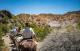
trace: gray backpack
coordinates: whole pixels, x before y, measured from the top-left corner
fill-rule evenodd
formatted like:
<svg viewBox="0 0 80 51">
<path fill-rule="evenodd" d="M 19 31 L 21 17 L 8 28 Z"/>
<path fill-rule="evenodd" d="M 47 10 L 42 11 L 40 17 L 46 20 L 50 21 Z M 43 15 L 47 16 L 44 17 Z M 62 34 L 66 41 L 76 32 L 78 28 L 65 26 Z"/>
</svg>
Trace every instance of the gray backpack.
<svg viewBox="0 0 80 51">
<path fill-rule="evenodd" d="M 27 39 L 32 38 L 33 34 L 33 33 L 30 29 L 29 27 L 26 27 L 23 32 L 22 34 L 23 38 L 29 38 Z"/>
</svg>

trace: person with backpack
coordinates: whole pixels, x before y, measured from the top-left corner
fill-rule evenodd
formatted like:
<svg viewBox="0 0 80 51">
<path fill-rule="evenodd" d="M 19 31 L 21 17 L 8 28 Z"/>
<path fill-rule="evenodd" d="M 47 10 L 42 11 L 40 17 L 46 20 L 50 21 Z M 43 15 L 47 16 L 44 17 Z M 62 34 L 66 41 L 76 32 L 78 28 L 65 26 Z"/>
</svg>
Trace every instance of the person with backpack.
<svg viewBox="0 0 80 51">
<path fill-rule="evenodd" d="M 11 40 L 11 43 L 14 44 L 15 42 L 14 38 L 17 33 L 17 31 L 18 27 L 14 27 L 11 31 L 10 29 L 10 33 L 9 36 Z"/>
<path fill-rule="evenodd" d="M 19 46 L 21 50 L 22 48 L 22 51 L 36 51 L 37 49 L 36 36 L 36 34 L 35 34 L 33 29 L 30 27 L 29 23 L 27 23 L 26 22 L 25 27 L 22 31 L 22 35 L 23 39 L 19 42 Z"/>
<path fill-rule="evenodd" d="M 30 27 L 29 23 L 27 23 L 26 22 L 25 27 L 22 31 L 22 35 L 25 40 L 25 38 L 28 39 L 32 39 L 36 37 L 36 36 L 33 29 Z"/>
</svg>

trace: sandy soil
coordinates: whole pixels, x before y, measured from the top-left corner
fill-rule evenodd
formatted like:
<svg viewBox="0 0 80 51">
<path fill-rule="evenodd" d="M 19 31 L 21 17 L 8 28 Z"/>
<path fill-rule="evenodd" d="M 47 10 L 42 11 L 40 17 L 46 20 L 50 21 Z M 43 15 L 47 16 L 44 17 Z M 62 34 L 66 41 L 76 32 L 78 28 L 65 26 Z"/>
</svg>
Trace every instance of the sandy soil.
<svg viewBox="0 0 80 51">
<path fill-rule="evenodd" d="M 5 51 L 9 50 L 7 51 L 11 51 L 11 47 L 10 46 L 12 45 L 11 42 L 9 35 L 8 34 L 4 36 L 1 38 L 5 41 L 4 42 L 5 47 L 3 47 L 8 49 Z"/>
</svg>

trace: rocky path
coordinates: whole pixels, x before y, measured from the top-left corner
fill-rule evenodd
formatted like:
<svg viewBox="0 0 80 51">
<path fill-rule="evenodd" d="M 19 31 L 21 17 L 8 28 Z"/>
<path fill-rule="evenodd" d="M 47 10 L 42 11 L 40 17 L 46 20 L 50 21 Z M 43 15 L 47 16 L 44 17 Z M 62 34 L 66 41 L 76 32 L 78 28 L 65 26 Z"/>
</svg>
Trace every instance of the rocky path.
<svg viewBox="0 0 80 51">
<path fill-rule="evenodd" d="M 6 51 L 11 51 L 12 47 L 10 46 L 12 46 L 10 38 L 8 34 L 2 37 L 2 38 L 4 41 L 5 48 L 7 48 Z M 36 42 L 37 44 L 37 51 L 39 51 L 40 45 L 41 47 L 41 42 Z M 4 49 L 3 51 L 5 51 Z"/>
<path fill-rule="evenodd" d="M 12 46 L 11 41 L 9 35 L 8 34 L 4 36 L 1 38 L 5 41 L 4 42 L 5 47 L 3 47 L 8 49 L 5 51 L 11 51 L 11 44 Z"/>
</svg>

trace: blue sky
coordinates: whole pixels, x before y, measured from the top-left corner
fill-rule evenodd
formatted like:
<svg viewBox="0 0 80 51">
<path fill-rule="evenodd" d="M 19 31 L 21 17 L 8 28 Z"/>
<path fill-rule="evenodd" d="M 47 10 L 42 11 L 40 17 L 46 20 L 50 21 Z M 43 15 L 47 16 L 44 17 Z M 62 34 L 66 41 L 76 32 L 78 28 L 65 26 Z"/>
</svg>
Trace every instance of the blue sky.
<svg viewBox="0 0 80 51">
<path fill-rule="evenodd" d="M 5 9 L 10 11 L 11 13 L 16 14 L 25 13 L 29 14 L 33 14 L 46 13 L 60 14 L 63 14 L 69 11 L 73 11 L 80 10 L 80 0 L 0 0 L 0 10 L 1 10 Z"/>
</svg>

